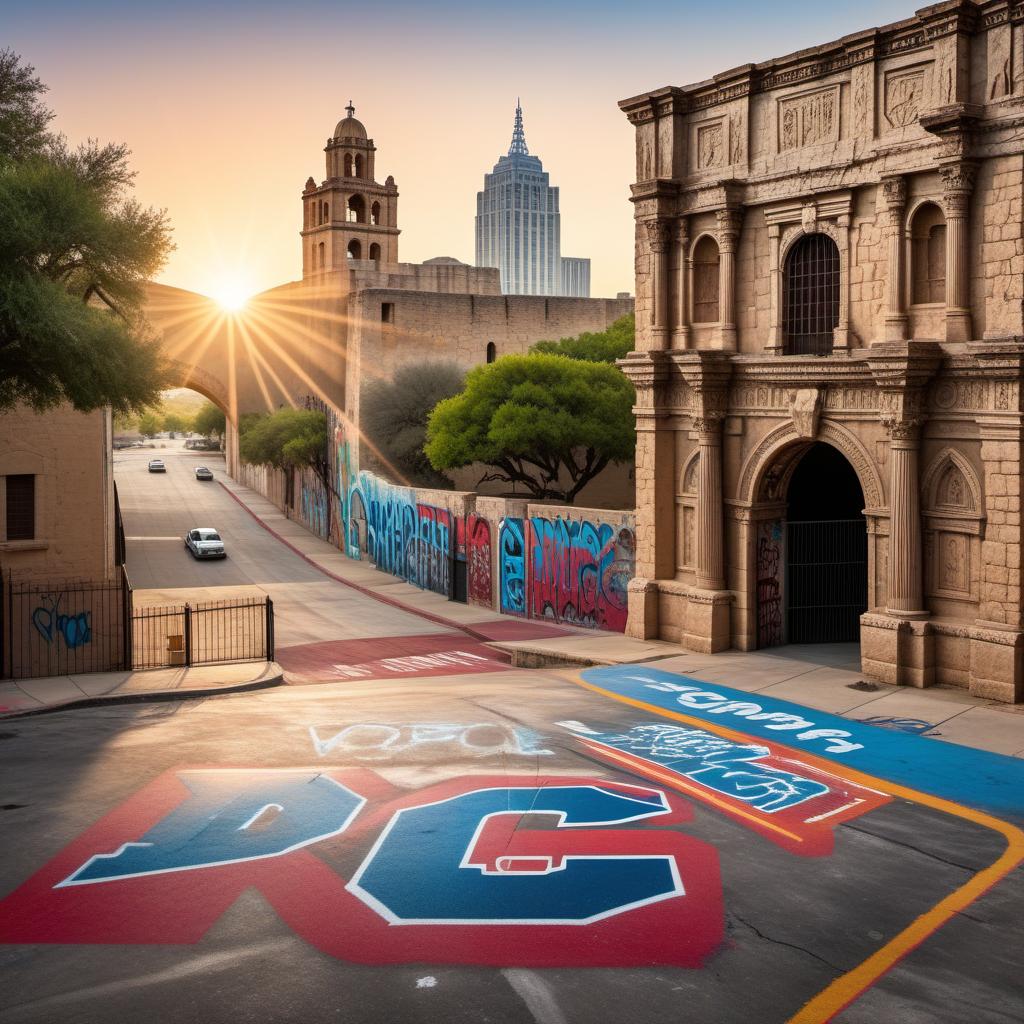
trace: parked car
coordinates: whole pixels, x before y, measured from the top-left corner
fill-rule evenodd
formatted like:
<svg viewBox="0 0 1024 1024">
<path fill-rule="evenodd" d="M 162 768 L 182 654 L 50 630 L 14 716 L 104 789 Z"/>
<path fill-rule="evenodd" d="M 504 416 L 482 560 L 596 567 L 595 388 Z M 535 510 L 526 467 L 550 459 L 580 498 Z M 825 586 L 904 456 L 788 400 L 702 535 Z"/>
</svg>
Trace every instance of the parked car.
<svg viewBox="0 0 1024 1024">
<path fill-rule="evenodd" d="M 214 478 L 212 471 L 208 468 L 204 466 L 199 466 L 195 468 L 195 476 L 197 480 L 205 480 L 212 481 Z"/>
<path fill-rule="evenodd" d="M 151 459 L 148 464 L 148 469 L 150 473 L 162 473 L 166 472 L 166 467 L 164 461 L 161 459 Z"/>
<path fill-rule="evenodd" d="M 192 553 L 193 557 L 198 559 L 211 558 L 226 558 L 226 553 L 223 542 L 216 530 L 209 528 L 197 528 L 190 531 L 185 538 L 185 546 Z"/>
</svg>

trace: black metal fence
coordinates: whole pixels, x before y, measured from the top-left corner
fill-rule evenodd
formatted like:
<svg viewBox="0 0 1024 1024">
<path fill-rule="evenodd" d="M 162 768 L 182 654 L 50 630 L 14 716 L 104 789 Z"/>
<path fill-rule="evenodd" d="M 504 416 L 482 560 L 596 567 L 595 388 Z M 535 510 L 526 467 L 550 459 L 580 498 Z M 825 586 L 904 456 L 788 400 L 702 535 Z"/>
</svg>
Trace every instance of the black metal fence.
<svg viewBox="0 0 1024 1024">
<path fill-rule="evenodd" d="M 0 676 L 17 679 L 107 671 L 205 665 L 256 660 L 274 660 L 274 607 L 270 596 L 246 597 L 172 606 L 135 608 L 131 586 L 122 566 L 120 576 L 110 581 L 65 581 L 57 584 L 0 577 Z"/>
<path fill-rule="evenodd" d="M 136 608 L 132 617 L 132 651 L 133 667 L 139 669 L 212 664 L 256 660 L 274 660 L 274 616 L 272 599 L 265 598 L 240 598 L 172 606 Z"/>
<path fill-rule="evenodd" d="M 120 576 L 110 581 L 67 581 L 52 583 L 8 578 L 0 583 L 0 608 L 4 617 L 0 634 L 0 673 L 12 679 L 118 670 L 130 665 L 131 590 L 122 569 Z"/>
</svg>

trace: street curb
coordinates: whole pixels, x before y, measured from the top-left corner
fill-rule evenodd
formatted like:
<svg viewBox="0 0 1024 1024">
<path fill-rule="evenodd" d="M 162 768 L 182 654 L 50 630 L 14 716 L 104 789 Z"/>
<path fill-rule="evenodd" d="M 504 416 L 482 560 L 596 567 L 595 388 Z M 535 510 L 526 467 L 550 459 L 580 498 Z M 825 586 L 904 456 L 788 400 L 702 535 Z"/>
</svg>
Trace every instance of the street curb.
<svg viewBox="0 0 1024 1024">
<path fill-rule="evenodd" d="M 229 694 L 243 693 L 285 685 L 283 669 L 272 676 L 246 683 L 217 687 L 196 688 L 179 690 L 160 690 L 147 692 L 85 697 L 47 706 L 0 714 L 0 724 L 9 721 L 64 711 L 109 705 L 168 702 Z"/>
<path fill-rule="evenodd" d="M 470 626 L 432 612 L 426 611 L 397 598 L 381 595 L 372 589 L 347 579 L 334 573 L 303 552 L 272 527 L 248 506 L 237 494 L 222 481 L 217 480 L 220 485 L 255 521 L 280 542 L 309 564 L 328 577 L 374 600 L 435 623 L 459 631 L 484 644 L 494 644 L 491 638 Z"/>
<path fill-rule="evenodd" d="M 512 667 L 521 668 L 574 667 L 579 668 L 602 667 L 613 667 L 621 663 L 599 658 L 535 648 L 513 647 L 510 643 L 491 641 L 490 646 L 510 657 Z"/>
</svg>

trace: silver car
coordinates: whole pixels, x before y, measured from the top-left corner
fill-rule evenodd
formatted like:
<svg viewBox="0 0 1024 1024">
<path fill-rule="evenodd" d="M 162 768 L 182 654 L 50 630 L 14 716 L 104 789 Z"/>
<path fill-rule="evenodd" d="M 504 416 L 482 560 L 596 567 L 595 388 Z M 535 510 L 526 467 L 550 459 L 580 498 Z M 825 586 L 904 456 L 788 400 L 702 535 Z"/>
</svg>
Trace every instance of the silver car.
<svg viewBox="0 0 1024 1024">
<path fill-rule="evenodd" d="M 226 558 L 226 553 L 223 542 L 216 530 L 209 528 L 197 528 L 190 531 L 185 538 L 185 546 L 196 559 L 217 558 Z"/>
</svg>

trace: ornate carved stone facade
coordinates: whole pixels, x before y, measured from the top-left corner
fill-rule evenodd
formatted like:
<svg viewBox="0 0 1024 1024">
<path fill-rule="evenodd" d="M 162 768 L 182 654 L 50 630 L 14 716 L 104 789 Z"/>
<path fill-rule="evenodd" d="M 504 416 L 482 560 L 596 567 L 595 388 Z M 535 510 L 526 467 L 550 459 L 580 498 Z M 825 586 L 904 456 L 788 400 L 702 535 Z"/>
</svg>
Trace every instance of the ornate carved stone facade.
<svg viewBox="0 0 1024 1024">
<path fill-rule="evenodd" d="M 636 130 L 637 349 L 621 364 L 637 386 L 637 577 L 630 589 L 630 634 L 678 641 L 699 650 L 746 649 L 797 640 L 792 525 L 816 520 L 805 508 L 797 514 L 794 489 L 804 461 L 827 446 L 855 476 L 864 505 L 843 527 L 863 549 L 861 609 L 855 618 L 866 676 L 893 683 L 957 685 L 1005 702 L 1024 700 L 1024 592 L 1021 580 L 1020 468 L 1024 449 L 1024 227 L 1024 1 L 957 0 L 928 7 L 900 22 L 757 65 L 746 65 L 697 85 L 657 89 L 619 104 Z M 815 505 L 830 524 L 828 488 L 824 480 Z M 843 573 L 827 550 L 814 571 Z"/>
</svg>

